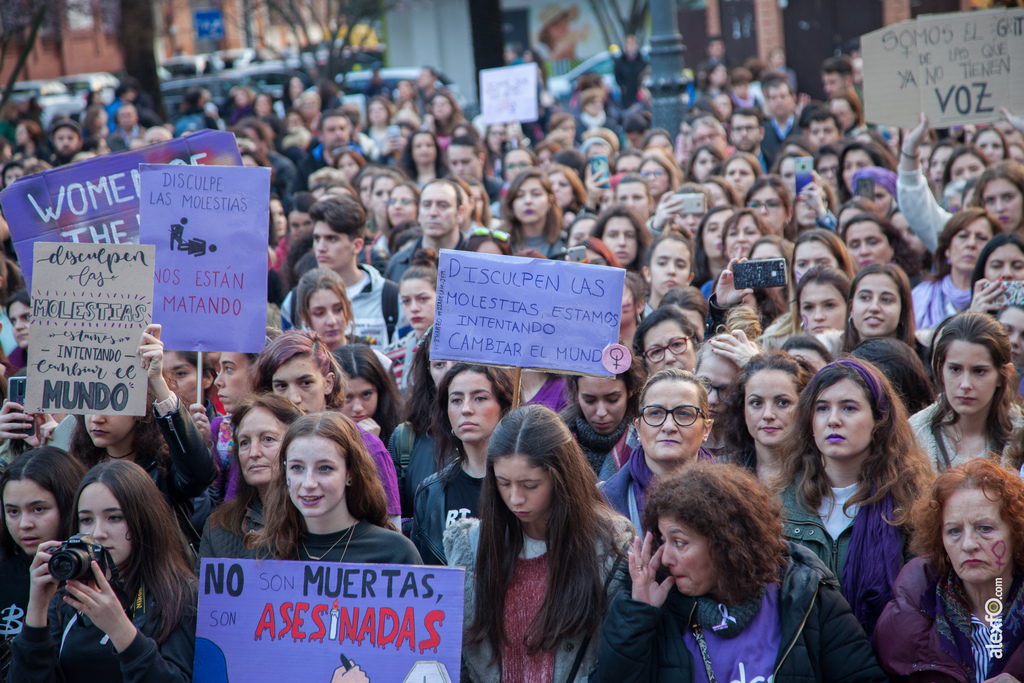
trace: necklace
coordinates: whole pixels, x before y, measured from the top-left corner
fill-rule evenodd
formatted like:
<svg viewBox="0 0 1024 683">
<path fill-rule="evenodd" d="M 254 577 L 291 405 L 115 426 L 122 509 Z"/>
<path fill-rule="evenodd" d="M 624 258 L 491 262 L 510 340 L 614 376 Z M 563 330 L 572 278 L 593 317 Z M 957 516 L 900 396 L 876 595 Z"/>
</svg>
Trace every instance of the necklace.
<svg viewBox="0 0 1024 683">
<path fill-rule="evenodd" d="M 319 557 L 313 556 L 305 542 L 303 542 L 303 548 L 312 561 L 320 561 L 338 545 L 343 537 L 339 537 L 332 546 Z M 341 557 L 338 561 L 340 562 L 344 560 L 349 544 L 354 533 L 355 523 L 349 529 L 346 542 Z"/>
<path fill-rule="evenodd" d="M 132 451 L 122 456 L 114 456 L 107 453 L 107 457 L 113 460 L 122 460 L 132 458 L 134 451 Z"/>
</svg>

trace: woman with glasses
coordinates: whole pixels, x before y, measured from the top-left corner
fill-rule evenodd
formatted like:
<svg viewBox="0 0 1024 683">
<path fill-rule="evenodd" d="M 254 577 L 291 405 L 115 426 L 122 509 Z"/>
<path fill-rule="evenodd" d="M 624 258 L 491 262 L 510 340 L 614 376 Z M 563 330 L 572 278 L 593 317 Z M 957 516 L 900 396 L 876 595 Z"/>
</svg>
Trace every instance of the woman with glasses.
<svg viewBox="0 0 1024 683">
<path fill-rule="evenodd" d="M 512 183 L 518 175 L 527 170 L 532 168 L 536 168 L 538 164 L 537 158 L 533 151 L 527 148 L 512 148 L 505 152 L 502 168 L 502 173 L 506 184 Z"/>
<path fill-rule="evenodd" d="M 530 168 L 517 175 L 510 185 L 507 193 L 502 201 L 502 219 L 505 227 L 510 236 L 510 247 L 514 253 L 533 248 L 548 258 L 565 250 L 565 244 L 561 237 L 562 229 L 562 216 L 551 185 L 546 175 L 538 169 Z"/>
<path fill-rule="evenodd" d="M 633 341 L 634 354 L 642 358 L 650 376 L 664 369 L 675 368 L 693 371 L 696 364 L 695 344 L 693 342 L 696 332 L 692 323 L 687 318 L 682 311 L 674 307 L 662 307 L 654 310 L 646 316 L 637 328 Z"/>
<path fill-rule="evenodd" d="M 647 494 L 652 485 L 686 464 L 699 460 L 713 462 L 713 456 L 701 447 L 711 431 L 712 420 L 708 418 L 707 394 L 702 383 L 693 373 L 678 369 L 670 369 L 656 373 L 648 379 L 640 395 L 640 415 L 634 422 L 641 445 L 632 452 L 627 463 L 601 487 L 601 491 L 613 509 L 630 519 L 640 535 L 646 530 L 641 521 Z"/>
<path fill-rule="evenodd" d="M 885 376 L 868 362 L 844 358 L 821 369 L 800 396 L 793 425 L 778 447 L 784 467 L 779 481 L 787 538 L 812 550 L 835 575 L 859 622 L 869 634 L 892 594 L 892 584 L 905 561 L 906 524 L 915 499 L 930 483 L 932 476 L 926 457 L 917 444 L 901 399 Z"/>
<path fill-rule="evenodd" d="M 418 217 L 418 210 L 420 190 L 418 185 L 410 180 L 395 185 L 389 193 L 387 203 L 387 221 L 392 228 L 396 229 L 406 223 L 416 221 Z"/>
<path fill-rule="evenodd" d="M 792 240 L 796 238 L 797 227 L 793 220 L 793 208 L 789 192 L 781 178 L 775 175 L 768 175 L 758 179 L 752 184 L 745 197 L 745 206 L 758 212 L 768 228 L 770 233 Z"/>
<path fill-rule="evenodd" d="M 681 171 L 669 154 L 659 148 L 652 148 L 646 151 L 641 159 L 640 174 L 649 185 L 653 204 L 657 206 L 666 195 L 670 195 L 683 183 L 683 176 Z"/>
</svg>

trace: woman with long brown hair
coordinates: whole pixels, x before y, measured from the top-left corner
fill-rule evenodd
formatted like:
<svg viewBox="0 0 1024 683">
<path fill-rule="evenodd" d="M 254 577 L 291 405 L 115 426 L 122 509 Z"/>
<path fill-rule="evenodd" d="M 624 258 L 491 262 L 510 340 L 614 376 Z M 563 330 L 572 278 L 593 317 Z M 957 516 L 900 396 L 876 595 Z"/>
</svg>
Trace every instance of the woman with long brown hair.
<svg viewBox="0 0 1024 683">
<path fill-rule="evenodd" d="M 585 681 L 596 664 L 601 625 L 611 596 L 624 586 L 625 551 L 635 534 L 630 523 L 610 510 L 594 488 L 592 471 L 566 426 L 553 411 L 541 406 L 526 406 L 510 413 L 495 431 L 489 444 L 479 520 L 459 520 L 445 532 L 444 543 L 449 565 L 466 568 L 466 601 L 463 664 L 474 680 L 535 681 Z"/>
<path fill-rule="evenodd" d="M 511 183 L 502 201 L 501 214 L 503 229 L 510 234 L 510 245 L 513 253 L 534 248 L 548 257 L 564 250 L 565 245 L 561 235 L 563 227 L 562 210 L 558 204 L 551 184 L 546 174 L 539 169 L 530 168 L 520 172 Z"/>
<path fill-rule="evenodd" d="M 916 497 L 933 478 L 925 456 L 916 443 L 902 401 L 885 376 L 869 363 L 851 358 L 834 361 L 820 370 L 800 396 L 793 425 L 778 447 L 784 466 L 779 482 L 787 538 L 815 552 L 837 578 L 860 623 L 870 635 L 879 614 L 892 596 L 892 584 L 906 559 L 903 552 L 909 514 Z"/>
<path fill-rule="evenodd" d="M 267 490 L 265 527 L 251 539 L 250 544 L 257 556 L 288 560 L 365 563 L 420 564 L 419 554 L 410 541 L 396 531 L 388 515 L 388 501 L 371 458 L 354 423 L 338 412 L 322 412 L 303 416 L 290 426 L 282 443 L 279 467 Z"/>
<path fill-rule="evenodd" d="M 94 560 L 85 579 L 69 579 L 63 587 L 47 566 L 61 540 L 41 544 L 32 562 L 30 598 L 22 631 L 13 642 L 13 658 L 9 681 L 20 683 L 51 681 L 143 680 L 141 674 L 130 674 L 122 668 L 129 665 L 150 680 L 186 683 L 192 679 L 195 646 L 197 583 L 171 509 L 146 472 L 132 461 L 103 462 L 90 470 L 80 484 L 75 503 L 79 534 L 88 534 L 94 543 L 103 546 L 108 566 L 106 571 Z"/>
</svg>

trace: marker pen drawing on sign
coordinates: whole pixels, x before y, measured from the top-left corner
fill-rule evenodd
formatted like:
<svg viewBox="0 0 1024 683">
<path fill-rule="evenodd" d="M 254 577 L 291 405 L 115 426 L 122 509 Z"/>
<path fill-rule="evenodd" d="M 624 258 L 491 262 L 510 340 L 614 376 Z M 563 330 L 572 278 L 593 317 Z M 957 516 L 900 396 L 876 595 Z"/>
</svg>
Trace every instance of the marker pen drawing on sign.
<svg viewBox="0 0 1024 683">
<path fill-rule="evenodd" d="M 339 632 L 339 616 L 340 616 L 337 599 L 335 600 L 330 614 L 330 622 L 329 639 L 333 641 L 337 639 Z"/>
</svg>

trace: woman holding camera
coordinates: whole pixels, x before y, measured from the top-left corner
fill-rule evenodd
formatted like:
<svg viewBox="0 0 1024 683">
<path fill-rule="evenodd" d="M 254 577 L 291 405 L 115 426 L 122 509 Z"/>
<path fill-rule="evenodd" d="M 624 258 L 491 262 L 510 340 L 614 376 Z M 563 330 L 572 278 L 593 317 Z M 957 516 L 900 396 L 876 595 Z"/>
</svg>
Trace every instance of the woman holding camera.
<svg viewBox="0 0 1024 683">
<path fill-rule="evenodd" d="M 51 447 L 41 447 L 24 453 L 12 462 L 0 477 L 0 506 L 4 511 L 4 524 L 0 525 L 0 616 L 7 618 L 4 637 L 0 639 L 0 680 L 7 680 L 11 639 L 22 629 L 29 596 L 31 563 L 40 544 L 70 537 L 73 527 L 75 493 L 85 472 L 80 463 L 62 450 Z"/>
<path fill-rule="evenodd" d="M 114 461 L 101 463 L 88 472 L 78 488 L 76 503 L 79 536 L 63 544 L 59 540 L 41 544 L 32 562 L 30 596 L 23 629 L 14 641 L 9 683 L 92 683 L 96 681 L 157 682 L 192 681 L 196 623 L 196 584 L 172 510 L 144 469 L 129 461 Z M 58 574 L 69 577 L 64 588 L 51 573 L 50 560 L 59 553 Z"/>
</svg>

